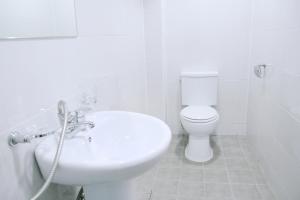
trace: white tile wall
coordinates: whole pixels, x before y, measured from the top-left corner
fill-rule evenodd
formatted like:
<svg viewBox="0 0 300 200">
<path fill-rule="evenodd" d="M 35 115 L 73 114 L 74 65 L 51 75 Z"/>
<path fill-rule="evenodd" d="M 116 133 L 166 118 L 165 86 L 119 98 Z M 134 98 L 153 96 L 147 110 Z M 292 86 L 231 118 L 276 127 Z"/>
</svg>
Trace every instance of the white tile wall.
<svg viewBox="0 0 300 200">
<path fill-rule="evenodd" d="M 300 120 L 299 116 L 300 96 L 299 90 L 300 82 L 300 61 L 299 57 L 300 43 L 300 20 L 299 16 L 300 2 L 295 0 L 282 1 L 278 0 L 273 1 L 269 0 L 265 1 L 254 0 L 253 9 L 253 46 L 251 54 L 251 61 L 252 65 L 264 63 L 271 64 L 267 72 L 267 76 L 265 80 L 260 80 L 251 74 L 251 86 L 249 100 L 249 108 L 248 119 L 249 117 L 248 131 L 252 139 L 252 142 L 260 158 L 271 185 L 278 199 L 285 199 L 296 200 L 300 198 L 299 186 L 300 182 L 300 150 L 299 145 L 300 137 L 299 133 L 300 129 Z"/>
<path fill-rule="evenodd" d="M 218 134 L 245 134 L 246 124 L 246 117 L 248 78 L 249 44 L 251 9 L 251 0 L 243 0 L 237 1 L 227 0 L 223 1 L 211 0 L 207 1 L 191 0 L 184 1 L 178 0 L 166 0 L 164 10 L 164 19 L 165 33 L 164 37 L 166 45 L 167 73 L 167 120 L 172 129 L 175 134 L 182 133 L 179 117 L 179 112 L 181 107 L 180 98 L 180 94 L 179 75 L 182 70 L 193 70 L 197 71 L 206 70 L 218 70 L 220 74 L 220 96 L 219 105 L 221 116 L 221 121 L 218 130 Z"/>
<path fill-rule="evenodd" d="M 60 98 L 69 100 L 83 91 L 94 88 L 99 98 L 98 109 L 121 109 L 142 112 L 146 112 L 146 79 L 143 6 L 143 0 L 112 0 L 108 1 L 100 0 L 88 0 L 86 1 L 76 1 L 76 7 L 78 20 L 79 34 L 78 38 L 64 39 L 0 41 L 0 89 L 1 93 L 0 106 L 0 154 L 1 166 L 0 175 L 1 179 L 0 192 L 4 199 L 10 199 L 27 200 L 41 185 L 43 181 L 36 166 L 33 155 L 34 145 L 21 145 L 11 150 L 7 144 L 7 137 L 10 130 L 17 129 L 23 130 L 27 127 L 32 125 L 53 127 L 48 120 L 46 125 L 41 125 L 40 118 L 49 118 L 56 121 L 56 114 L 49 112 Z M 54 186 L 42 198 L 46 200 L 55 199 L 75 199 L 69 189 Z M 56 193 L 63 194 L 56 197 Z"/>
<path fill-rule="evenodd" d="M 162 37 L 163 31 L 162 16 L 163 18 L 162 1 L 160 0 L 150 0 L 152 1 L 145 0 L 144 3 L 144 10 L 145 44 L 146 42 L 145 51 L 146 55 L 147 75 L 147 113 L 151 114 L 160 118 L 161 119 L 165 119 L 165 111 L 166 107 L 165 96 L 165 77 L 164 73 L 165 69 L 164 60 L 164 54 Z"/>
</svg>

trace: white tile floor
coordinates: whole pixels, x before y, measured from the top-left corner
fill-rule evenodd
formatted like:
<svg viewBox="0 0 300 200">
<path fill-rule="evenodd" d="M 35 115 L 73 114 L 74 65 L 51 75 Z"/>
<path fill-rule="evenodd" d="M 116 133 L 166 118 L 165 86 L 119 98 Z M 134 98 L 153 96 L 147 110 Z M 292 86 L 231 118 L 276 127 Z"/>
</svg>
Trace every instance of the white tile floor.
<svg viewBox="0 0 300 200">
<path fill-rule="evenodd" d="M 212 145 L 214 149 L 214 159 L 206 163 L 199 164 L 187 161 L 184 157 L 184 149 L 187 141 L 186 137 L 178 137 L 173 140 L 169 150 L 160 163 L 152 170 L 138 178 L 138 200 L 275 200 L 265 181 L 258 164 L 253 155 L 251 154 L 247 140 L 244 136 L 214 136 L 212 139 Z"/>
</svg>

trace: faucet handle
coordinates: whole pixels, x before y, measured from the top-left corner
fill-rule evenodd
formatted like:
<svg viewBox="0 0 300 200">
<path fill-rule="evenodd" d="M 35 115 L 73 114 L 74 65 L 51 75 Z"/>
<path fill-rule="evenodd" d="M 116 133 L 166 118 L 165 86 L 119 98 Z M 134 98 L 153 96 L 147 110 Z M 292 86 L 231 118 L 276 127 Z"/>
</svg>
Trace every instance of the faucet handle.
<svg viewBox="0 0 300 200">
<path fill-rule="evenodd" d="M 76 114 L 77 122 L 80 122 L 85 121 L 85 113 L 83 111 L 77 110 L 75 112 Z"/>
<path fill-rule="evenodd" d="M 76 110 L 74 111 L 68 112 L 68 122 L 66 122 L 70 125 L 71 124 L 79 124 L 77 123 L 81 122 L 85 120 L 85 115 L 83 111 Z M 58 115 L 60 123 L 63 124 L 64 118 L 64 116 L 59 113 Z"/>
<path fill-rule="evenodd" d="M 76 111 L 71 111 L 73 112 L 69 112 L 68 115 L 68 124 L 78 123 L 78 112 Z"/>
</svg>

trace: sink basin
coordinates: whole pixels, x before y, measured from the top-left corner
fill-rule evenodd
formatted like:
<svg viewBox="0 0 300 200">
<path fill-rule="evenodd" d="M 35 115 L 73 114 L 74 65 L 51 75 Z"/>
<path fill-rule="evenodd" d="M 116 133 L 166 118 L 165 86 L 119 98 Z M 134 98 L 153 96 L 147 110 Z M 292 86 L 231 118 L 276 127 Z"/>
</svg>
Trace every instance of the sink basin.
<svg viewBox="0 0 300 200">
<path fill-rule="evenodd" d="M 66 138 L 55 176 L 52 182 L 60 184 L 84 186 L 87 200 L 98 200 L 102 199 L 109 200 L 134 200 L 132 188 L 133 179 L 153 167 L 159 160 L 170 144 L 171 138 L 171 134 L 170 130 L 166 124 L 160 120 L 147 115 L 137 113 L 118 111 L 106 111 L 104 112 L 97 112 L 86 116 L 86 120 L 94 122 L 96 126 L 92 129 L 79 132 L 72 137 Z M 53 135 L 41 142 L 37 147 L 35 151 L 36 158 L 41 171 L 44 177 L 47 177 L 51 167 L 58 143 L 58 136 Z"/>
</svg>

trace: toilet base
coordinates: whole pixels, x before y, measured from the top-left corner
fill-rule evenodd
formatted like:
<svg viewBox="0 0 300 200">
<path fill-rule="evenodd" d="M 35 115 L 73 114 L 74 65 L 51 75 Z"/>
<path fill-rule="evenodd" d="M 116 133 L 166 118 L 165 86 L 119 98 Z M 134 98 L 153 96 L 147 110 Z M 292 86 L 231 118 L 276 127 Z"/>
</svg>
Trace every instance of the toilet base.
<svg viewBox="0 0 300 200">
<path fill-rule="evenodd" d="M 185 157 L 189 160 L 195 162 L 205 162 L 211 160 L 213 157 L 213 151 L 210 145 L 209 136 L 199 137 L 197 137 L 189 136 L 189 139 L 188 144 L 185 150 Z"/>
</svg>

